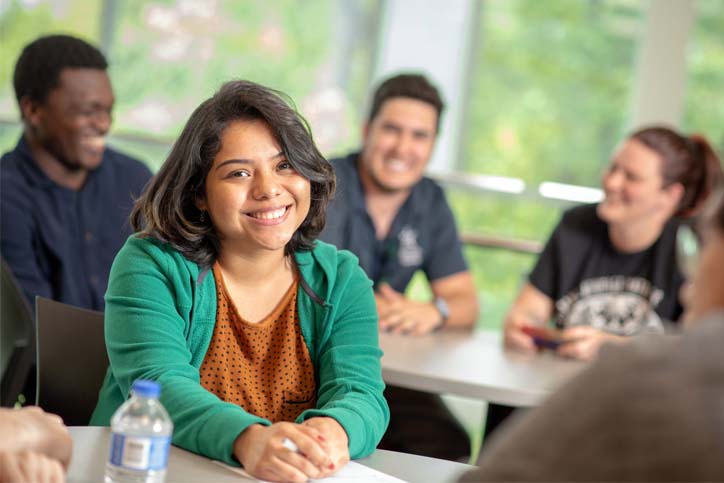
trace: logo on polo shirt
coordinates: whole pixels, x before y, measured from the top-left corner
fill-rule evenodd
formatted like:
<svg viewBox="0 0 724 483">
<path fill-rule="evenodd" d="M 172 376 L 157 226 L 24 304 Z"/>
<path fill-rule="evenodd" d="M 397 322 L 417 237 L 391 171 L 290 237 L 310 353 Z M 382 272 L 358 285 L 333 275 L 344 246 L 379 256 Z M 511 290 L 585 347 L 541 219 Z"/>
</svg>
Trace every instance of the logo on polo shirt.
<svg viewBox="0 0 724 483">
<path fill-rule="evenodd" d="M 401 230 L 398 236 L 399 247 L 398 248 L 398 264 L 403 267 L 418 266 L 422 264 L 423 258 L 423 251 L 417 240 L 418 234 L 416 230 L 409 226 L 405 226 Z"/>
</svg>

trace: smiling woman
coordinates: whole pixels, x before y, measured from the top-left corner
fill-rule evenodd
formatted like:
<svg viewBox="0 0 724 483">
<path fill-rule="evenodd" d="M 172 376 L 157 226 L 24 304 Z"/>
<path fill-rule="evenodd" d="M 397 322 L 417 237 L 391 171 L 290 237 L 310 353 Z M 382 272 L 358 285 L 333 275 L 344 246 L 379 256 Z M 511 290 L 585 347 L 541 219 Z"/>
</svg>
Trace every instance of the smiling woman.
<svg viewBox="0 0 724 483">
<path fill-rule="evenodd" d="M 642 129 L 631 134 L 614 154 L 601 180 L 606 197 L 600 204 L 576 207 L 566 212 L 550 237 L 533 270 L 508 312 L 504 324 L 505 346 L 524 352 L 532 352 L 544 347 L 552 348 L 551 340 L 555 339 L 554 349 L 560 356 L 588 360 L 596 357 L 602 345 L 608 343 L 619 344 L 631 340 L 633 336 L 648 331 L 663 332 L 666 322 L 678 323 L 683 311 L 679 294 L 684 280 L 677 267 L 675 256 L 677 229 L 683 217 L 695 215 L 713 188 L 722 182 L 722 168 L 716 155 L 705 139 L 697 135 L 686 137 L 666 127 L 655 126 Z M 509 415 L 513 408 L 490 404 L 488 411 L 488 432 Z M 554 336 L 540 338 L 538 328 L 547 325 L 552 318 L 555 324 Z"/>
<path fill-rule="evenodd" d="M 679 293 L 683 280 L 675 261 L 675 237 L 680 218 L 695 215 L 715 185 L 722 183 L 722 171 L 720 162 L 706 140 L 699 136 L 685 137 L 666 127 L 649 127 L 635 132 L 627 138 L 616 152 L 602 179 L 605 198 L 600 204 L 577 207 L 567 212 L 549 240 L 529 278 L 510 311 L 505 323 L 506 345 L 522 350 L 534 350 L 535 342 L 524 330 L 527 326 L 544 324 L 553 316 L 563 341 L 556 352 L 567 357 L 592 359 L 604 342 L 623 342 L 625 338 L 647 330 L 662 331 L 664 321 L 677 322 L 682 310 Z"/>
<path fill-rule="evenodd" d="M 193 113 L 163 166 L 134 208 L 131 221 L 138 235 L 130 238 L 115 260 L 106 297 L 106 339 L 111 364 L 92 422 L 107 425 L 113 412 L 124 401 L 134 379 L 155 379 L 163 385 L 162 401 L 175 423 L 174 444 L 231 463 L 241 463 L 252 476 L 273 481 L 304 481 L 333 474 L 351 459 L 371 454 L 384 432 L 390 415 L 383 396 L 375 303 L 371 285 L 353 256 L 315 239 L 324 225 L 327 202 L 334 191 L 334 171 L 316 148 L 304 120 L 276 92 L 251 82 L 231 81 Z M 291 451 L 285 439 L 295 443 L 300 452 Z"/>
</svg>

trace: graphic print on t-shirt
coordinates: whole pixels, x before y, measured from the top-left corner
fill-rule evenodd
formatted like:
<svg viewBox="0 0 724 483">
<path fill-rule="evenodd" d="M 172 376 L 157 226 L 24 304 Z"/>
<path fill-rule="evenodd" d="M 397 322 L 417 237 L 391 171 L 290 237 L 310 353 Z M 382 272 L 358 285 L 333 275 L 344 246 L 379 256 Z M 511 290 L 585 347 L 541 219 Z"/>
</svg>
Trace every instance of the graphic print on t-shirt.
<svg viewBox="0 0 724 483">
<path fill-rule="evenodd" d="M 569 327 L 577 325 L 589 325 L 597 329 L 620 335 L 634 335 L 643 329 L 659 331 L 664 331 L 660 317 L 653 311 L 663 298 L 663 291 L 653 286 L 647 279 L 641 277 L 605 276 L 585 280 L 575 289 L 556 302 L 557 324 L 561 327 Z"/>
</svg>

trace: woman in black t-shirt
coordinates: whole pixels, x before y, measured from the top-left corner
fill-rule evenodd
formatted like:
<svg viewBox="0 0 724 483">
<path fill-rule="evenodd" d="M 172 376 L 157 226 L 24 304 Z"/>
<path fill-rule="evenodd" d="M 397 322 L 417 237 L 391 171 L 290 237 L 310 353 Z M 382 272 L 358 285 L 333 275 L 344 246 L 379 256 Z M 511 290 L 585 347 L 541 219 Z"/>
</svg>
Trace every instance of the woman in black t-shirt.
<svg viewBox="0 0 724 483">
<path fill-rule="evenodd" d="M 532 352 L 543 335 L 536 334 L 534 328 L 544 326 L 552 317 L 560 331 L 556 336 L 560 340 L 552 345 L 560 355 L 581 359 L 593 359 L 602 343 L 620 341 L 645 329 L 661 329 L 663 320 L 676 320 L 681 312 L 678 292 L 684 280 L 675 265 L 675 242 L 678 223 L 674 217 L 685 217 L 694 214 L 715 185 L 723 179 L 721 163 L 707 141 L 700 136 L 685 137 L 666 127 L 649 127 L 635 132 L 622 143 L 603 175 L 604 200 L 596 205 L 580 206 L 566 212 L 550 238 L 535 267 L 505 319 L 505 346 Z"/>
</svg>

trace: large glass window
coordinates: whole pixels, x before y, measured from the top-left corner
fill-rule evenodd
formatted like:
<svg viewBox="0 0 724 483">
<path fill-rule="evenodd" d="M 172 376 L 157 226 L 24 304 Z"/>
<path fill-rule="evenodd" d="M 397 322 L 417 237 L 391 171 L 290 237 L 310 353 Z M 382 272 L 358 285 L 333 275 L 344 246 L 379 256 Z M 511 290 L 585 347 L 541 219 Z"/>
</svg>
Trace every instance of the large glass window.
<svg viewBox="0 0 724 483">
<path fill-rule="evenodd" d="M 473 61 L 469 107 L 461 167 L 466 171 L 517 177 L 529 182 L 555 181 L 583 185 L 597 186 L 600 168 L 624 133 L 632 87 L 637 42 L 642 27 L 641 2 L 634 0 L 570 0 L 551 2 L 532 0 L 487 0 L 482 5 L 479 22 L 479 41 Z"/>
<path fill-rule="evenodd" d="M 683 126 L 687 132 L 693 131 L 706 135 L 719 151 L 724 155 L 724 4 L 719 0 L 699 0 L 696 4 L 696 20 L 688 52 L 688 71 Z"/>
<path fill-rule="evenodd" d="M 493 190 L 481 195 L 451 188 L 449 195 L 462 230 L 544 241 L 568 203 L 547 201 L 538 194 L 540 184 L 547 181 L 597 187 L 600 173 L 613 148 L 625 133 L 635 69 L 636 49 L 643 25 L 642 2 L 635 0 L 563 0 L 554 2 L 533 0 L 485 0 L 480 9 L 476 44 L 472 60 L 468 108 L 458 170 L 513 178 L 521 187 L 518 194 L 502 194 Z M 507 309 L 535 258 L 531 255 L 507 254 L 497 250 L 469 249 L 469 256 L 483 305 L 483 325 L 499 326 Z"/>
<path fill-rule="evenodd" d="M 379 0 L 340 2 L 333 0 L 313 0 L 302 4 L 291 0 L 266 0 L 240 2 L 231 0 L 189 0 L 167 1 L 127 0 L 122 2 L 84 1 L 11 1 L 1 15 L 3 58 L 0 74 L 0 117 L 17 120 L 17 111 L 9 82 L 14 64 L 23 45 L 40 34 L 59 31 L 77 34 L 105 47 L 110 63 L 110 72 L 117 100 L 114 115 L 114 144 L 136 155 L 155 168 L 161 163 L 170 144 L 194 108 L 227 80 L 237 78 L 252 80 L 287 93 L 309 121 L 321 150 L 331 152 L 349 148 L 358 142 L 361 115 L 366 99 L 376 35 Z M 8 149 L 17 135 L 18 127 L 12 126 L 12 141 L 1 138 L 3 150 Z"/>
</svg>

